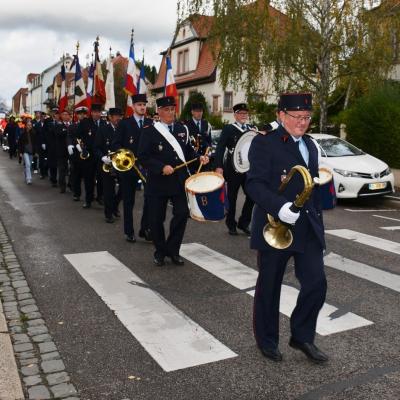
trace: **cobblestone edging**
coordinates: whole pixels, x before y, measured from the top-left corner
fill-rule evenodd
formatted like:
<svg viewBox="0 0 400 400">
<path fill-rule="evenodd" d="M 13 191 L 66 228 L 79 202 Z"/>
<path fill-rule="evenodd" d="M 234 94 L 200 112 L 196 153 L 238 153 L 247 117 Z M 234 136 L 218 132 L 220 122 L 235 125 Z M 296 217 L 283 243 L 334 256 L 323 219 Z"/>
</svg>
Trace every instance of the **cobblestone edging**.
<svg viewBox="0 0 400 400">
<path fill-rule="evenodd" d="M 70 383 L 70 379 L 60 355 L 37 306 L 3 225 L 0 220 L 0 295 L 8 327 L 13 344 L 14 351 L 26 398 L 32 400 L 60 399 L 69 400 L 79 400 L 76 388 Z"/>
</svg>

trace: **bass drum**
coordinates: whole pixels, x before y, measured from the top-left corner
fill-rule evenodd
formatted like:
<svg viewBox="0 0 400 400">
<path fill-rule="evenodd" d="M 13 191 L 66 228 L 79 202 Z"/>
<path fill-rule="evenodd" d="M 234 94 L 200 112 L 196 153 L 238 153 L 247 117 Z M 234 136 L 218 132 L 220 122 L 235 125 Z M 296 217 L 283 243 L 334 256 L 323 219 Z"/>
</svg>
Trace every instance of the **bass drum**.
<svg viewBox="0 0 400 400">
<path fill-rule="evenodd" d="M 233 166 L 236 172 L 240 173 L 244 173 L 248 171 L 250 167 L 248 156 L 250 146 L 253 139 L 258 133 L 254 131 L 247 131 L 238 140 L 233 153 L 233 159 L 232 157 Z"/>
</svg>

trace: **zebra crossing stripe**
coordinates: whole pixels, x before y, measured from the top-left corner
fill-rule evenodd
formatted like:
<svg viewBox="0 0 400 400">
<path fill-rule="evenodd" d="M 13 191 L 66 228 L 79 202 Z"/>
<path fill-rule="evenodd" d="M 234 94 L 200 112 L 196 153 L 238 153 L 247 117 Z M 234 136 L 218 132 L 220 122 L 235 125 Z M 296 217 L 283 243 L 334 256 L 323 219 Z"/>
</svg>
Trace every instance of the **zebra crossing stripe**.
<svg viewBox="0 0 400 400">
<path fill-rule="evenodd" d="M 380 218 L 384 219 L 389 220 L 400 222 L 400 219 L 389 217 L 377 215 L 373 215 L 373 217 Z"/>
<path fill-rule="evenodd" d="M 338 229 L 336 230 L 330 230 L 324 231 L 328 234 L 342 238 L 355 241 L 355 242 L 373 247 L 380 250 L 383 250 L 397 254 L 400 254 L 400 245 L 399 243 L 384 239 L 374 236 L 365 234 L 355 231 L 347 229 Z"/>
<path fill-rule="evenodd" d="M 380 227 L 380 229 L 391 231 L 393 231 L 400 230 L 400 226 L 389 226 L 387 227 Z"/>
<path fill-rule="evenodd" d="M 65 255 L 66 258 L 113 312 L 145 349 L 161 367 L 166 372 L 172 371 L 231 358 L 237 355 L 160 295 L 147 286 L 140 278 L 107 251 L 99 252 L 72 254 Z"/>
<path fill-rule="evenodd" d="M 345 272 L 369 281 L 393 290 L 399 292 L 400 292 L 400 276 L 395 274 L 378 269 L 365 264 L 348 259 L 332 252 L 324 257 L 324 264 L 329 267 Z"/>
<path fill-rule="evenodd" d="M 257 271 L 245 265 L 240 262 L 213 250 L 199 243 L 191 243 L 189 244 L 182 244 L 180 252 L 181 256 L 189 260 L 189 261 L 240 290 L 248 289 L 255 286 L 258 274 Z M 374 323 L 350 312 L 346 312 L 338 317 L 333 317 L 334 314 L 340 314 L 340 310 L 336 307 L 325 303 L 320 312 L 317 323 L 316 333 L 324 336 L 373 324 Z M 280 312 L 289 318 L 295 307 L 299 291 L 295 288 L 287 285 L 282 285 L 280 307 Z M 254 290 L 247 290 L 247 294 L 254 296 Z"/>
</svg>

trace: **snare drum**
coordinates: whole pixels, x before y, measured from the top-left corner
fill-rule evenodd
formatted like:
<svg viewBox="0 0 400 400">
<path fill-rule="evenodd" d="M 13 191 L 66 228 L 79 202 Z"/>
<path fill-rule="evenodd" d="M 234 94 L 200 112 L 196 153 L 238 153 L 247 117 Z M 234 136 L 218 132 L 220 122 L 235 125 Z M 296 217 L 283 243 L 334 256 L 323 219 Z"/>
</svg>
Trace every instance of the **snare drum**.
<svg viewBox="0 0 400 400">
<path fill-rule="evenodd" d="M 198 221 L 219 221 L 224 219 L 225 215 L 227 200 L 224 177 L 216 172 L 203 172 L 190 176 L 185 183 L 185 189 L 191 218 Z"/>
<path fill-rule="evenodd" d="M 240 137 L 235 146 L 232 159 L 234 168 L 238 173 L 244 173 L 248 171 L 250 167 L 248 156 L 249 151 L 251 143 L 253 139 L 259 133 L 253 131 L 246 132 Z"/>
</svg>

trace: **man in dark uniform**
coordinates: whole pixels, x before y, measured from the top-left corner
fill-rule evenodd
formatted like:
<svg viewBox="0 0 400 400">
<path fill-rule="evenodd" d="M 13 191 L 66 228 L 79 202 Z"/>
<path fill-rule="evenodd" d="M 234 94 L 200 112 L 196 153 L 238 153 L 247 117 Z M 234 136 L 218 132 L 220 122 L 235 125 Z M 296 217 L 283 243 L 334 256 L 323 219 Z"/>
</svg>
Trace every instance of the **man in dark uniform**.
<svg viewBox="0 0 400 400">
<path fill-rule="evenodd" d="M 209 146 L 211 149 L 211 126 L 203 117 L 203 104 L 199 103 L 191 103 L 191 112 L 192 118 L 184 122 L 188 128 L 190 137 L 192 144 L 196 151 L 204 155 L 206 150 Z"/>
<path fill-rule="evenodd" d="M 296 306 L 290 318 L 291 336 L 289 346 L 302 351 L 312 362 L 322 363 L 328 360 L 327 356 L 315 346 L 314 341 L 318 314 L 325 301 L 327 285 L 324 271 L 323 250 L 325 246 L 320 194 L 318 187 L 314 187 L 309 199 L 299 211 L 292 211 L 291 207 L 297 195 L 304 191 L 304 183 L 300 174 L 294 174 L 283 193 L 277 193 L 281 182 L 296 164 L 308 168 L 312 178 L 318 177 L 318 150 L 312 139 L 305 134 L 310 124 L 312 104 L 311 94 L 303 93 L 288 93 L 280 95 L 279 116 L 281 124 L 273 134 L 259 135 L 253 139 L 249 153 L 250 168 L 247 179 L 246 188 L 249 194 L 255 202 L 252 224 L 251 247 L 258 250 L 258 261 L 259 271 L 254 300 L 254 330 L 257 344 L 264 356 L 275 361 L 283 359 L 278 347 L 279 339 L 279 310 L 281 286 L 287 262 L 290 257 L 294 258 L 296 276 L 300 283 L 301 287 Z M 263 238 L 263 228 L 267 221 L 267 213 L 286 224 L 292 225 L 293 243 L 284 250 L 271 247 Z"/>
<path fill-rule="evenodd" d="M 51 110 L 49 118 L 45 120 L 43 128 L 44 132 L 41 145 L 42 149 L 47 150 L 47 162 L 49 170 L 50 181 L 53 187 L 57 187 L 57 163 L 56 142 L 56 138 L 55 131 L 56 127 L 59 123 L 59 117 L 60 119 L 59 111 L 57 107 L 56 107 Z"/>
<path fill-rule="evenodd" d="M 68 158 L 67 139 L 70 122 L 71 117 L 70 116 L 69 111 L 65 109 L 60 115 L 61 120 L 55 128 L 55 136 L 56 152 L 57 162 L 58 180 L 58 184 L 60 189 L 60 193 L 66 193 L 66 178 L 68 171 Z"/>
<path fill-rule="evenodd" d="M 73 201 L 79 201 L 81 194 L 81 185 L 83 177 L 83 166 L 84 164 L 80 157 L 80 153 L 76 147 L 78 145 L 77 136 L 77 130 L 80 123 L 83 119 L 87 117 L 88 108 L 84 106 L 75 108 L 75 113 L 77 121 L 72 123 L 69 128 L 67 140 L 69 157 L 70 165 L 71 180 L 73 196 Z"/>
<path fill-rule="evenodd" d="M 247 123 L 249 114 L 247 105 L 244 103 L 238 103 L 233 108 L 235 122 L 224 126 L 216 150 L 216 172 L 223 174 L 227 183 L 227 194 L 229 207 L 226 219 L 226 223 L 230 235 L 237 235 L 236 227 L 248 235 L 250 234 L 249 227 L 254 202 L 247 194 L 245 189 L 246 173 L 239 173 L 234 169 L 233 160 L 233 153 L 238 140 L 246 131 L 255 128 Z M 237 223 L 235 217 L 236 211 L 236 204 L 238 193 L 241 186 L 245 194 L 245 200 L 239 220 Z M 227 150 L 226 159 L 224 163 L 224 155 Z"/>
<path fill-rule="evenodd" d="M 122 117 L 122 111 L 118 108 L 109 108 L 109 121 L 99 127 L 95 140 L 95 153 L 98 159 L 110 169 L 109 172 L 105 172 L 102 167 L 103 180 L 104 202 L 105 221 L 108 223 L 114 223 L 114 216 L 119 216 L 118 207 L 120 199 L 120 194 L 115 192 L 116 186 L 116 174 L 112 167 L 112 163 L 111 159 L 108 155 L 112 150 L 112 143 L 116 135 L 118 125 Z"/>
<path fill-rule="evenodd" d="M 82 160 L 82 165 L 85 190 L 85 202 L 82 207 L 86 209 L 90 208 L 94 198 L 94 191 L 98 161 L 94 154 L 94 143 L 96 134 L 99 127 L 99 125 L 105 122 L 100 120 L 101 110 L 101 105 L 97 104 L 92 104 L 90 117 L 82 119 L 76 130 L 76 136 L 79 143 L 75 146 L 81 154 L 90 155 L 86 159 Z M 97 192 L 97 196 L 99 196 L 99 192 Z"/>
<path fill-rule="evenodd" d="M 139 94 L 132 96 L 134 113 L 131 117 L 121 120 L 113 142 L 113 149 L 116 150 L 123 148 L 131 150 L 136 158 L 138 155 L 138 150 L 139 142 L 143 128 L 152 124 L 152 120 L 145 117 L 147 104 L 147 99 L 145 94 Z M 134 234 L 133 217 L 133 210 L 135 202 L 135 195 L 139 178 L 137 173 L 133 167 L 130 171 L 120 172 L 119 177 L 122 189 L 123 210 L 124 224 L 124 232 L 126 240 L 133 243 L 136 239 Z M 150 236 L 148 217 L 148 205 L 145 187 L 144 205 L 139 236 L 149 240 Z"/>
<path fill-rule="evenodd" d="M 18 131 L 19 129 L 18 125 L 15 121 L 15 117 L 14 116 L 10 116 L 9 120 L 5 128 L 4 133 L 7 137 L 7 142 L 9 147 L 8 152 L 9 150 L 9 158 L 11 159 L 16 156 L 17 148 Z"/>
<path fill-rule="evenodd" d="M 163 266 L 165 257 L 169 256 L 175 265 L 184 265 L 183 261 L 179 254 L 189 213 L 184 186 L 185 181 L 189 175 L 189 170 L 185 167 L 174 170 L 176 166 L 196 157 L 196 153 L 190 144 L 187 129 L 183 124 L 175 121 L 175 97 L 167 96 L 157 99 L 157 104 L 160 121 L 144 129 L 141 137 L 138 156 L 148 173 L 146 192 L 149 201 L 151 233 L 156 250 L 154 254 L 154 263 L 158 266 Z M 172 202 L 173 208 L 168 239 L 165 238 L 164 223 L 168 201 Z M 201 156 L 201 161 L 205 164 L 209 163 L 208 157 Z"/>
<path fill-rule="evenodd" d="M 35 115 L 34 126 L 37 136 L 38 144 L 38 156 L 39 154 L 38 161 L 39 165 L 40 179 L 43 179 L 48 176 L 47 153 L 45 143 L 45 139 L 44 135 L 45 135 L 44 129 L 46 113 L 39 111 L 35 111 Z"/>
</svg>

